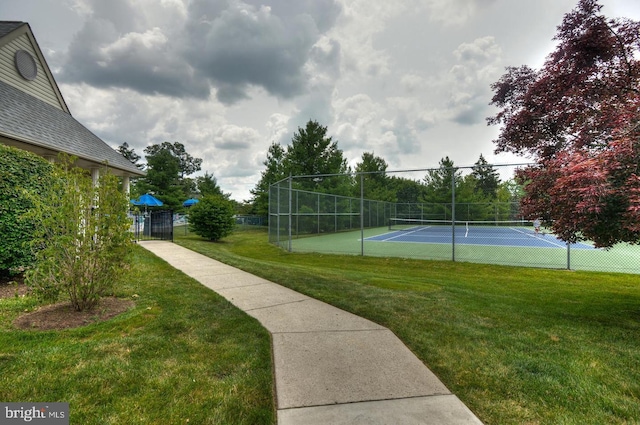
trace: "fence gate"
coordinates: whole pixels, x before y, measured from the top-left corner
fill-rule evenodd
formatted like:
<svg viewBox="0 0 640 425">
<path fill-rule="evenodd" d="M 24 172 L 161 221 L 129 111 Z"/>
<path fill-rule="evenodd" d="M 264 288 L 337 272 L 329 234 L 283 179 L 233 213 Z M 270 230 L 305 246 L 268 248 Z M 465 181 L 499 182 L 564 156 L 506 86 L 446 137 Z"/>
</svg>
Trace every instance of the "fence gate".
<svg viewBox="0 0 640 425">
<path fill-rule="evenodd" d="M 134 216 L 134 226 L 135 238 L 141 240 L 149 240 L 153 239 L 158 240 L 168 240 L 173 241 L 173 211 L 151 211 L 149 212 L 142 212 L 139 214 Z"/>
</svg>

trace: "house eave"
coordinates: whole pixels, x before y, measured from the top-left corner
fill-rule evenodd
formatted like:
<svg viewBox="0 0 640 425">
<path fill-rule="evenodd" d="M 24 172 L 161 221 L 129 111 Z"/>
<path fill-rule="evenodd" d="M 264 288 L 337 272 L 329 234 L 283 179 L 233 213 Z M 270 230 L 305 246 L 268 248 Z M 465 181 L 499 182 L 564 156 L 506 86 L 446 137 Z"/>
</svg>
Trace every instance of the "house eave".
<svg viewBox="0 0 640 425">
<path fill-rule="evenodd" d="M 5 134 L 0 134 L 0 143 L 34 153 L 48 159 L 56 159 L 60 152 L 44 144 L 15 135 Z M 135 178 L 142 177 L 146 175 L 144 171 L 137 169 L 132 163 L 132 168 L 127 169 L 111 164 L 105 162 L 101 162 L 93 158 L 89 158 L 81 155 L 71 153 L 76 159 L 75 165 L 84 169 L 101 168 L 108 167 L 114 175 L 121 177 L 126 177 Z"/>
</svg>

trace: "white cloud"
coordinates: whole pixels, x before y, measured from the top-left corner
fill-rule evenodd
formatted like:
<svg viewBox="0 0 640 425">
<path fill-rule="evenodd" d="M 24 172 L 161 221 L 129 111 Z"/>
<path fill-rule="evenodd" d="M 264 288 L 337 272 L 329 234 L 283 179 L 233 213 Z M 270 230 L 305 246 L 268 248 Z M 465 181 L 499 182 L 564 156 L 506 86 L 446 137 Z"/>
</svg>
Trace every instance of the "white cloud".
<svg viewBox="0 0 640 425">
<path fill-rule="evenodd" d="M 312 118 L 326 127 L 353 166 L 365 151 L 382 156 L 394 170 L 435 166 L 447 154 L 459 165 L 473 165 L 480 153 L 493 162 L 511 162 L 515 157 L 493 155 L 496 128 L 487 127 L 484 118 L 492 114 L 490 84 L 498 79 L 506 66 L 539 65 L 555 44 L 551 39 L 563 16 L 575 6 L 577 0 L 399 0 L 270 0 L 70 0 L 40 3 L 36 9 L 23 0 L 0 1 L 0 17 L 29 22 L 75 118 L 114 147 L 126 142 L 142 156 L 144 147 L 165 141 L 184 143 L 189 153 L 203 159 L 203 170 L 214 174 L 223 190 L 239 200 L 250 199 L 250 191 L 258 181 L 270 143 L 288 144 L 295 130 Z M 640 19 L 637 0 L 601 0 L 604 13 Z"/>
<path fill-rule="evenodd" d="M 464 24 L 470 20 L 481 9 L 487 7 L 496 0 L 425 0 L 426 6 L 429 11 L 430 20 L 446 26 L 459 26 Z"/>
</svg>

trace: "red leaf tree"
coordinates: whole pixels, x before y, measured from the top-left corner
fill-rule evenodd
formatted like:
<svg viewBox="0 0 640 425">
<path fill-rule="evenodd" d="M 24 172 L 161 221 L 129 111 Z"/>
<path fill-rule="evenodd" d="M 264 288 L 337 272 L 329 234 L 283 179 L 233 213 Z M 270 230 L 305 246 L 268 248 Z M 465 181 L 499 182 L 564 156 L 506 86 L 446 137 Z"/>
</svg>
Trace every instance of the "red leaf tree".
<svg viewBox="0 0 640 425">
<path fill-rule="evenodd" d="M 525 186 L 526 193 L 521 205 L 523 215 L 531 219 L 538 217 L 565 241 L 593 240 L 597 247 L 610 247 L 619 242 L 640 243 L 640 22 L 624 19 L 608 19 L 600 13 L 602 6 L 595 0 L 580 0 L 576 8 L 565 16 L 554 39 L 558 41 L 557 48 L 548 56 L 541 70 L 534 70 L 526 66 L 507 68 L 507 72 L 492 87 L 495 93 L 491 103 L 500 109 L 496 115 L 487 119 L 489 125 L 501 125 L 496 152 L 511 152 L 532 157 L 536 164 L 519 171 L 517 176 Z"/>
</svg>

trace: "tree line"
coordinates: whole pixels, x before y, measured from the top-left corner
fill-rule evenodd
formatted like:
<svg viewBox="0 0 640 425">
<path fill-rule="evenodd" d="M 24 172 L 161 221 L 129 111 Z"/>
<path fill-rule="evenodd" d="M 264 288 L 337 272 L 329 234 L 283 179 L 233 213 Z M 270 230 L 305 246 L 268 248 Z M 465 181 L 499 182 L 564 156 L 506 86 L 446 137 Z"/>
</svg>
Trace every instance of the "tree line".
<svg viewBox="0 0 640 425">
<path fill-rule="evenodd" d="M 501 181 L 498 171 L 481 155 L 468 174 L 464 175 L 449 157 L 442 158 L 437 169 L 429 170 L 422 180 L 411 179 L 388 173 L 388 162 L 371 152 L 364 152 L 353 170 L 348 165 L 343 153 L 332 138 L 327 136 L 327 128 L 314 121 L 309 121 L 304 128 L 299 128 L 286 148 L 277 143 L 272 143 L 268 150 L 260 180 L 252 191 L 252 207 L 256 214 L 268 215 L 269 186 L 290 176 L 309 176 L 295 178 L 291 185 L 297 189 L 353 197 L 396 203 L 419 204 L 434 204 L 433 208 L 437 209 L 452 202 L 452 190 L 455 190 L 455 203 L 478 204 L 473 216 L 477 219 L 493 219 L 496 203 L 506 204 L 518 201 L 522 189 L 514 180 Z M 476 209 L 485 208 L 484 212 Z"/>
<path fill-rule="evenodd" d="M 386 161 L 372 152 L 364 152 L 353 170 L 349 167 L 343 152 L 334 139 L 326 134 L 328 128 L 311 119 L 294 133 L 291 143 L 285 147 L 273 142 L 268 149 L 260 179 L 251 191 L 252 199 L 235 206 L 247 213 L 268 217 L 269 205 L 269 186 L 290 176 L 309 176 L 296 179 L 294 185 L 296 189 L 353 197 L 396 203 L 451 204 L 453 175 L 456 203 L 483 204 L 487 212 L 475 211 L 474 216 L 479 219 L 493 217 L 494 204 L 516 202 L 521 192 L 520 188 L 513 180 L 501 181 L 498 171 L 481 156 L 468 174 L 464 176 L 449 157 L 442 158 L 437 169 L 429 170 L 421 181 L 387 173 L 388 165 Z M 193 157 L 187 153 L 183 144 L 164 142 L 144 148 L 147 176 L 136 180 L 131 193 L 140 194 L 152 192 L 169 207 L 179 207 L 186 198 L 216 195 L 229 199 L 231 194 L 223 193 L 213 175 L 207 172 L 204 176 L 193 178 L 187 177 L 201 169 L 202 159 Z M 119 152 L 139 167 L 140 157 L 126 143 L 119 147 Z"/>
</svg>

